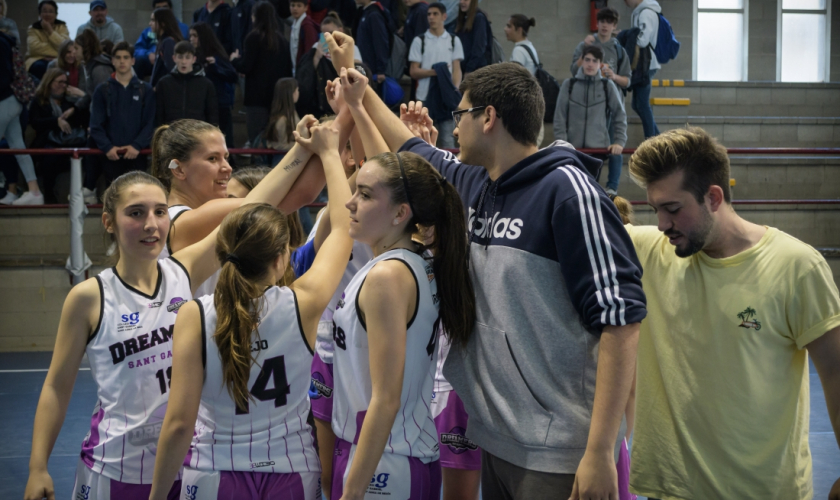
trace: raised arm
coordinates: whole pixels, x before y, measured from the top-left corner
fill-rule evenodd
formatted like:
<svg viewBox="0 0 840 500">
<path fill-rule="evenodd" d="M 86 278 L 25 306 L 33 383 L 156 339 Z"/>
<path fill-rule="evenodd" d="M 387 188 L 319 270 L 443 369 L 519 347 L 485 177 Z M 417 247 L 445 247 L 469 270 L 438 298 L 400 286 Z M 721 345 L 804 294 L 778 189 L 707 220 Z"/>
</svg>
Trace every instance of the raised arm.
<svg viewBox="0 0 840 500">
<path fill-rule="evenodd" d="M 96 278 L 91 278 L 73 288 L 68 295 L 63 307 L 52 359 L 41 393 L 35 415 L 32 443 L 29 465 L 29 475 L 24 496 L 24 500 L 40 500 L 45 497 L 51 499 L 55 499 L 53 483 L 47 469 L 48 460 L 64 421 L 78 371 L 89 338 L 98 323 L 101 299 L 99 287 Z"/>
<path fill-rule="evenodd" d="M 368 79 L 355 69 L 342 68 L 340 72 L 341 78 L 341 91 L 354 120 L 356 129 L 360 135 L 366 155 L 373 156 L 392 151 L 366 110 L 363 101 L 368 87 Z"/>
</svg>

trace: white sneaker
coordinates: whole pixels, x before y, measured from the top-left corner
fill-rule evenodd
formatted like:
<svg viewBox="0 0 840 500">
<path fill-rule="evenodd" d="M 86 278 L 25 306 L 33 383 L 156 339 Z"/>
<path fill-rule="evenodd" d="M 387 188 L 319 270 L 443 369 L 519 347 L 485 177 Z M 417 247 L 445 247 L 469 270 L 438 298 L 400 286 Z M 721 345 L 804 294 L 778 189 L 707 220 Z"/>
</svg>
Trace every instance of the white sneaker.
<svg viewBox="0 0 840 500">
<path fill-rule="evenodd" d="M 611 197 L 615 197 L 617 195 L 617 191 L 616 190 L 611 188 L 607 188 L 606 190 L 606 194 Z"/>
<path fill-rule="evenodd" d="M 0 204 L 5 205 L 11 205 L 14 201 L 18 199 L 18 196 L 11 192 L 12 191 L 7 191 L 6 195 L 1 199 L 0 200 Z"/>
<path fill-rule="evenodd" d="M 44 205 L 44 196 L 40 193 L 37 195 L 32 194 L 29 190 L 19 198 L 12 203 L 12 205 L 20 206 L 37 205 Z"/>
<path fill-rule="evenodd" d="M 96 204 L 98 202 L 96 192 L 91 190 L 87 188 L 83 188 L 83 195 L 85 204 L 88 205 Z"/>
</svg>

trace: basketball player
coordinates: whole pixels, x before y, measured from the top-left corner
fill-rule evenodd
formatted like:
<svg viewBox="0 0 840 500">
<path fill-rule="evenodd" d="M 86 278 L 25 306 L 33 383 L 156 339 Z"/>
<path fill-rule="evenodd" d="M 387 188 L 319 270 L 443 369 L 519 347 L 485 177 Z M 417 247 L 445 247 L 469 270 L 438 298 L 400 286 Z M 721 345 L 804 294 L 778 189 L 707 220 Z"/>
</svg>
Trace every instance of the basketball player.
<svg viewBox="0 0 840 500">
<path fill-rule="evenodd" d="M 444 321 L 454 342 L 462 342 L 473 325 L 475 301 L 466 269 L 465 227 L 459 198 L 452 185 L 435 172 L 430 165 L 417 155 L 385 153 L 370 158 L 358 172 L 356 192 L 350 202 L 350 236 L 372 247 L 374 257 L 350 282 L 334 313 L 334 365 L 335 385 L 332 427 L 337 437 L 333 467 L 331 499 L 379 498 L 382 494 L 394 499 L 439 499 L 440 488 L 439 454 L 435 428 L 428 402 L 432 394 L 439 321 Z M 427 248 L 411 239 L 434 228 L 433 260 L 422 256 Z"/>
<path fill-rule="evenodd" d="M 352 241 L 348 235 L 349 218 L 344 203 L 351 197 L 338 153 L 339 133 L 330 126 L 312 128 L 312 138 L 300 141 L 322 158 L 332 202 L 330 209 L 331 232 L 310 270 L 295 282 L 292 288 L 274 286 L 288 264 L 288 227 L 283 213 L 268 205 L 238 207 L 222 223 L 216 248 L 218 259 L 224 262 L 215 295 L 207 296 L 185 306 L 177 323 L 178 335 L 175 345 L 174 394 L 163 425 L 159 458 L 156 464 L 151 499 L 165 499 L 186 453 L 188 466 L 184 473 L 182 497 L 191 499 L 252 498 L 290 498 L 314 500 L 319 496 L 320 467 L 307 417 L 309 410 L 309 373 L 319 318 L 334 292 L 350 253 Z"/>
</svg>

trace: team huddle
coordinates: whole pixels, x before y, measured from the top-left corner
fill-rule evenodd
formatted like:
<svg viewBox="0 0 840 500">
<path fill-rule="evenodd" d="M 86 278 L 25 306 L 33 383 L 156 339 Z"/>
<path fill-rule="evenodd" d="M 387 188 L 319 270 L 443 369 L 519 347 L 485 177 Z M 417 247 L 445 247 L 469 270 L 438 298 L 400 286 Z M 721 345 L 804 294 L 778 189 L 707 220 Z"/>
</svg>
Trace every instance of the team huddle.
<svg viewBox="0 0 840 500">
<path fill-rule="evenodd" d="M 777 230 L 747 223 L 731 210 L 727 153 L 699 128 L 670 132 L 643 143 L 631 160 L 631 174 L 644 185 L 661 224 L 659 230 L 630 225 L 595 180 L 601 163 L 561 141 L 538 149 L 545 104 L 536 80 L 522 66 L 508 62 L 473 71 L 461 83 L 463 100 L 453 115 L 460 156 L 433 147 L 438 132 L 421 103 L 405 104 L 396 118 L 353 66 L 353 39 L 339 33 L 326 36 L 339 78 L 325 89 L 336 116 L 319 121 L 306 115 L 294 130 L 295 144 L 274 169 L 231 171 L 224 137 L 216 126 L 183 119 L 154 132 L 151 175 L 135 171 L 118 177 L 104 194 L 102 219 L 117 264 L 70 290 L 63 309 L 54 352 L 36 414 L 26 500 L 56 497 L 46 464 L 63 422 L 79 367 L 86 353 L 99 393 L 76 472 L 73 500 L 197 499 L 440 499 L 489 499 L 537 498 L 632 499 L 633 492 L 659 498 L 811 498 L 807 428 L 807 352 L 811 355 L 823 382 L 836 435 L 840 432 L 840 297 L 824 259 L 812 249 Z M 314 199 L 325 183 L 330 197 L 307 238 L 293 213 Z M 761 285 L 781 276 L 818 299 L 797 302 L 794 291 L 773 303 Z M 693 345 L 706 346 L 711 338 L 728 346 L 718 359 L 698 361 Z M 744 263 L 752 272 L 750 282 L 731 286 L 731 270 Z M 753 301 L 732 328 L 722 319 L 745 300 Z M 709 386 L 717 373 L 733 373 L 724 392 Z M 703 406 L 688 393 L 693 391 L 719 402 Z M 635 428 L 632 464 L 625 440 Z M 831 494 L 840 499 L 840 480 Z"/>
</svg>

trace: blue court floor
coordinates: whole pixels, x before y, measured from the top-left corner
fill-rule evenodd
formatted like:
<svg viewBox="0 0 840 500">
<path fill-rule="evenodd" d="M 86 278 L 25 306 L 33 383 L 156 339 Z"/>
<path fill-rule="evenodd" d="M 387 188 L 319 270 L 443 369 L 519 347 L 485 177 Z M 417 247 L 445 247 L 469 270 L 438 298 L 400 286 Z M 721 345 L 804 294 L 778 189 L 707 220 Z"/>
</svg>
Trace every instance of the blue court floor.
<svg viewBox="0 0 840 500">
<path fill-rule="evenodd" d="M 31 353 L 0 353 L 0 444 L 0 499 L 22 500 L 28 474 L 28 465 L 35 410 L 51 356 L 49 352 Z M 91 413 L 96 400 L 96 388 L 87 366 L 83 366 L 83 371 L 79 373 L 64 425 L 58 438 L 49 463 L 49 471 L 53 479 L 58 500 L 70 499 L 74 476 L 82 441 L 89 429 Z M 825 500 L 832 485 L 840 475 L 840 452 L 827 416 L 825 400 L 819 378 L 811 364 L 811 406 L 810 443 L 813 460 L 815 500 Z"/>
</svg>

